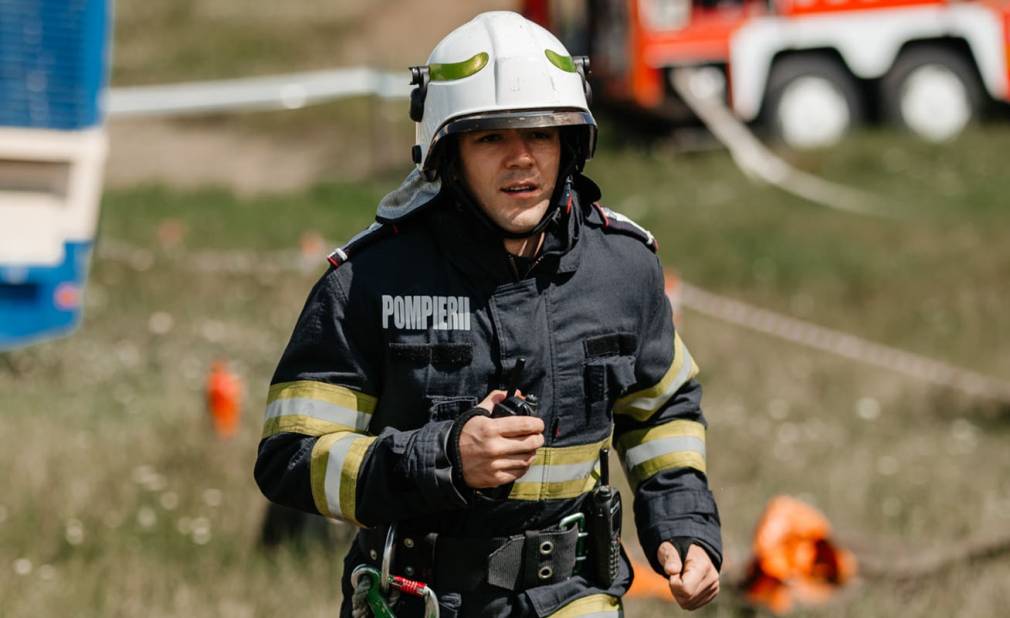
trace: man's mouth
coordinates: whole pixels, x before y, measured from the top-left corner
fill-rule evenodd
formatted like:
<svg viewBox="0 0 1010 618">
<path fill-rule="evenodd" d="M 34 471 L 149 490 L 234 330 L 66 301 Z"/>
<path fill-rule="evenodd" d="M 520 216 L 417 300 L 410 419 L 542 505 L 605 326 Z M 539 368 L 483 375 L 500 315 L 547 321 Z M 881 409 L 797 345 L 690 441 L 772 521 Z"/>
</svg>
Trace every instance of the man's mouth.
<svg viewBox="0 0 1010 618">
<path fill-rule="evenodd" d="M 517 182 L 508 184 L 501 188 L 502 191 L 512 195 L 522 196 L 531 194 L 537 191 L 539 187 L 536 183 L 530 182 Z"/>
</svg>

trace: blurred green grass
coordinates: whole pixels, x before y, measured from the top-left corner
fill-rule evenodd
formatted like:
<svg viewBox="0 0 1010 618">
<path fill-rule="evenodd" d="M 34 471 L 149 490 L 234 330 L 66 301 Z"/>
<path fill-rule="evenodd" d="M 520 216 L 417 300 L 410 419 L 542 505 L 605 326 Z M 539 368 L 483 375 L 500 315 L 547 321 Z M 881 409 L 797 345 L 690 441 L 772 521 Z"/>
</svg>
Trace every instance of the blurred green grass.
<svg viewBox="0 0 1010 618">
<path fill-rule="evenodd" d="M 398 180 L 389 177 L 386 182 L 379 180 L 356 183 L 322 184 L 300 193 L 237 198 L 225 189 L 209 188 L 181 193 L 155 184 L 124 191 L 110 192 L 104 200 L 101 233 L 110 237 L 138 242 L 145 247 L 156 247 L 159 227 L 165 220 L 179 221 L 185 228 L 185 245 L 192 248 L 239 249 L 258 251 L 296 248 L 301 234 L 311 231 L 332 239 L 346 238 L 373 222 L 377 202 Z"/>
<path fill-rule="evenodd" d="M 110 192 L 105 196 L 100 243 L 118 241 L 151 250 L 151 259 L 131 260 L 100 252 L 93 266 L 83 327 L 72 337 L 0 356 L 2 407 L 0 466 L 7 479 L 0 501 L 0 579 L 4 615 L 134 616 L 139 615 L 250 616 L 294 612 L 330 616 L 337 608 L 339 561 L 322 550 L 265 555 L 254 547 L 264 503 L 250 478 L 266 385 L 308 289 L 324 264 L 287 272 L 270 268 L 278 250 L 296 249 L 306 231 L 340 242 L 369 223 L 378 198 L 397 183 L 400 171 L 365 182 L 324 184 L 291 194 L 239 198 L 219 188 L 184 192 L 154 185 Z M 606 145 L 587 170 L 604 188 L 607 204 L 650 226 L 660 240 L 662 260 L 695 284 L 810 320 L 1000 376 L 1007 376 L 1008 216 L 1001 197 L 1010 191 L 1010 178 L 999 172 L 999 154 L 1010 146 L 1009 128 L 994 125 L 941 148 L 891 134 L 861 134 L 838 149 L 797 156 L 797 165 L 888 197 L 909 214 L 903 221 L 881 220 L 828 211 L 742 179 L 724 152 L 673 156 L 659 141 L 647 150 Z M 843 537 L 878 552 L 887 547 L 935 548 L 1008 527 L 1010 498 L 1007 409 L 732 327 L 687 311 L 682 332 L 704 372 L 711 480 L 720 502 L 730 564 L 744 560 L 753 526 L 767 500 L 780 492 L 798 495 L 824 510 Z M 957 565 L 935 577 L 906 583 L 868 579 L 830 607 L 800 615 L 996 616 L 1010 601 L 1008 560 Z M 210 363 L 226 357 L 245 383 L 245 412 L 239 437 L 228 443 L 213 439 L 203 408 L 203 382 Z M 235 273 L 194 270 L 189 256 L 210 249 L 239 251 L 265 266 Z M 704 616 L 746 615 L 729 590 Z M 660 616 L 672 611 L 668 604 L 631 600 L 631 616 Z M 158 234 L 168 220 L 186 230 L 177 247 L 162 249 Z"/>
<path fill-rule="evenodd" d="M 971 131 L 952 145 L 930 145 L 890 132 L 866 132 L 833 149 L 791 156 L 800 168 L 879 196 L 879 203 L 901 214 L 899 219 L 863 217 L 827 209 L 746 180 L 721 152 L 676 158 L 667 152 L 628 152 L 613 161 L 605 154 L 589 168 L 605 188 L 605 200 L 652 229 L 663 242 L 663 258 L 689 279 L 714 290 L 734 294 L 769 308 L 986 371 L 1010 376 L 1010 360 L 997 343 L 1010 341 L 1004 309 L 1010 294 L 1010 246 L 1006 236 L 1010 221 L 1010 177 L 1000 169 L 1000 155 L 1010 147 L 1010 129 L 1002 124 Z"/>
</svg>

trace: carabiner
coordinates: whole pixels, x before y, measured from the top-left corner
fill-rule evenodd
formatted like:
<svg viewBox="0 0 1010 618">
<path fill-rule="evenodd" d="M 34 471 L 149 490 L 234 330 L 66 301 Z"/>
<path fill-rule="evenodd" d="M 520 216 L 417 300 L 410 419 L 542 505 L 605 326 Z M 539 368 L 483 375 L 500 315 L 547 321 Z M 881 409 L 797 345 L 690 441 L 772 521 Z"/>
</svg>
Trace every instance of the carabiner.
<svg viewBox="0 0 1010 618">
<path fill-rule="evenodd" d="M 358 565 L 351 574 L 350 581 L 353 589 L 357 590 L 359 581 L 362 576 L 367 577 L 372 581 L 366 595 L 366 601 L 371 610 L 373 615 L 377 618 L 396 618 L 386 601 L 381 591 L 381 575 L 376 569 L 367 565 Z"/>
<path fill-rule="evenodd" d="M 382 554 L 381 571 L 381 578 L 380 582 L 382 593 L 387 596 L 389 592 L 389 583 L 392 579 L 391 568 L 395 552 L 396 530 L 396 522 L 389 525 Z"/>
<path fill-rule="evenodd" d="M 576 569 L 580 568 L 584 566 L 584 562 L 587 558 L 587 553 L 585 545 L 585 539 L 590 535 L 586 530 L 585 514 L 580 512 L 576 512 L 565 517 L 560 521 L 559 526 L 560 530 L 565 531 L 577 526 L 578 529 L 576 545 Z"/>
</svg>

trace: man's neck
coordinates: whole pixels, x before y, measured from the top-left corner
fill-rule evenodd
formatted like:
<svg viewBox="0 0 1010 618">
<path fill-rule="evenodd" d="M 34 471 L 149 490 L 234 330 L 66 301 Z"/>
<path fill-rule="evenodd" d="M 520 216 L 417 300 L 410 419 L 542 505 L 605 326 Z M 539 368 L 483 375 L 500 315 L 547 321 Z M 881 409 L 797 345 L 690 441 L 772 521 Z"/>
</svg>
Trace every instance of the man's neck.
<svg viewBox="0 0 1010 618">
<path fill-rule="evenodd" d="M 535 256 L 540 250 L 543 244 L 544 232 L 530 238 L 516 239 L 504 239 L 504 247 L 508 253 L 519 257 L 523 257 L 527 258 Z"/>
</svg>

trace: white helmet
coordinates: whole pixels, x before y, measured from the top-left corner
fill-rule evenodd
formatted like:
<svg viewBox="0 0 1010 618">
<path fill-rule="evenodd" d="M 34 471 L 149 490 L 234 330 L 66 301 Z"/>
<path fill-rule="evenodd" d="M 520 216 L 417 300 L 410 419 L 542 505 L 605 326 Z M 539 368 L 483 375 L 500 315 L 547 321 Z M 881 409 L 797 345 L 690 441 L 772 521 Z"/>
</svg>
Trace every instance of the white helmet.
<svg viewBox="0 0 1010 618">
<path fill-rule="evenodd" d="M 412 83 L 417 86 L 411 94 L 411 117 L 417 124 L 413 160 L 426 177 L 433 179 L 438 173 L 441 142 L 447 135 L 479 130 L 557 126 L 577 126 L 573 146 L 578 171 L 593 154 L 596 138 L 596 125 L 588 106 L 588 60 L 583 57 L 573 58 L 557 38 L 545 29 L 514 12 L 496 11 L 482 14 L 448 34 L 433 50 L 426 66 L 412 67 Z"/>
</svg>

